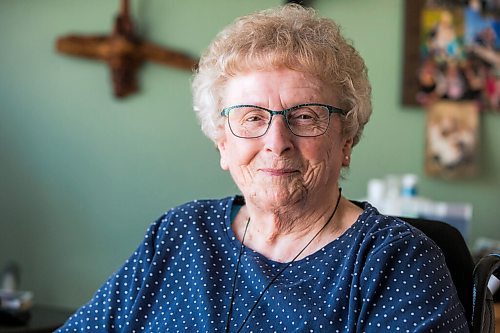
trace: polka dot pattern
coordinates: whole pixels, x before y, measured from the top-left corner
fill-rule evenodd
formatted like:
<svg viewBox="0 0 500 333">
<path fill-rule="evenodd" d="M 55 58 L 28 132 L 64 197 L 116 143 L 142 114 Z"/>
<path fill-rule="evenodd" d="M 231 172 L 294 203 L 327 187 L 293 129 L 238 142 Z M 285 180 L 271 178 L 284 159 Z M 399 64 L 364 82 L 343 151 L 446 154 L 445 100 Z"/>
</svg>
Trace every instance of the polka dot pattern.
<svg viewBox="0 0 500 333">
<path fill-rule="evenodd" d="M 468 328 L 463 311 L 440 250 L 430 239 L 401 220 L 381 215 L 367 203 L 362 203 L 364 211 L 353 226 L 341 236 L 315 253 L 295 262 L 282 274 L 265 294 L 249 318 L 241 332 L 467 332 Z M 78 310 L 57 332 L 224 332 L 226 324 L 235 270 L 241 243 L 237 240 L 230 227 L 231 210 L 237 197 L 218 200 L 194 201 L 171 210 L 150 226 L 142 243 L 120 269 L 100 288 L 89 302 Z M 232 332 L 236 332 L 263 289 L 284 264 L 270 260 L 246 247 L 241 259 L 235 294 L 235 301 L 230 327 Z"/>
</svg>

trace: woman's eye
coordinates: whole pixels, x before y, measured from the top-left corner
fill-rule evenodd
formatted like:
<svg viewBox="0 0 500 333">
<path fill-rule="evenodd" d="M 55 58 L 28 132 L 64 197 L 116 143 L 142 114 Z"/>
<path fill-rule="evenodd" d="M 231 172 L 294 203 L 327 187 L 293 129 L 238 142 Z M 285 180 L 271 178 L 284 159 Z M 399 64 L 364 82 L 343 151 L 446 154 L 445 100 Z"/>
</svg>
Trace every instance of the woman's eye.
<svg viewBox="0 0 500 333">
<path fill-rule="evenodd" d="M 304 120 L 312 119 L 313 117 L 309 114 L 302 113 L 304 114 L 299 114 L 294 118 Z"/>
<path fill-rule="evenodd" d="M 254 122 L 263 120 L 263 117 L 259 115 L 247 115 L 244 119 L 245 122 Z"/>
<path fill-rule="evenodd" d="M 316 119 L 317 119 L 317 115 L 313 112 L 305 110 L 301 110 L 297 112 L 294 112 L 291 116 L 291 117 L 293 120 L 302 121 L 312 121 Z"/>
<path fill-rule="evenodd" d="M 264 121 L 268 118 L 266 118 L 266 113 L 261 112 L 263 111 L 258 110 L 258 111 L 247 112 L 242 119 L 245 122 L 253 122 Z"/>
</svg>

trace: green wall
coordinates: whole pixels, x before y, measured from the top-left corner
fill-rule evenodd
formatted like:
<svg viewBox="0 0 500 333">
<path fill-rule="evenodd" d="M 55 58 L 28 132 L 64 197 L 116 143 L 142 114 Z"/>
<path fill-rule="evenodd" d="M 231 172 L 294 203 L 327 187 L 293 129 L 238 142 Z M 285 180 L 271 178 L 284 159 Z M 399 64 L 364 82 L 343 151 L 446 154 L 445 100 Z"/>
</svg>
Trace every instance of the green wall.
<svg viewBox="0 0 500 333">
<path fill-rule="evenodd" d="M 0 0 L 0 266 L 10 258 L 21 263 L 23 270 L 22 288 L 34 291 L 37 303 L 75 307 L 86 301 L 97 287 L 123 262 L 139 243 L 148 225 L 170 207 L 195 198 L 219 197 L 233 194 L 236 190 L 227 174 L 219 170 L 217 153 L 213 146 L 200 132 L 191 105 L 188 72 L 147 63 L 140 72 L 141 93 L 119 102 L 112 97 L 108 71 L 104 64 L 62 56 L 53 51 L 56 37 L 72 32 L 101 33 L 109 31 L 119 1 L 85 0 Z M 352 39 L 366 60 L 373 85 L 374 113 L 360 144 L 354 151 L 352 166 L 343 184 L 345 193 L 352 198 L 364 197 L 367 179 L 391 173 L 413 172 L 421 176 L 421 194 L 437 200 L 472 202 L 474 207 L 471 241 L 481 236 L 500 238 L 498 219 L 500 211 L 500 149 L 494 147 L 500 140 L 500 115 L 486 114 L 482 116 L 481 133 L 482 173 L 474 180 L 450 182 L 427 178 L 423 173 L 424 114 L 419 108 L 404 108 L 400 105 L 403 27 L 403 0 L 316 0 L 315 5 L 322 15 L 334 18 L 343 25 L 345 34 Z M 216 32 L 239 15 L 282 3 L 274 0 L 214 0 L 208 1 L 138 0 L 132 2 L 142 32 L 151 40 L 197 55 L 205 48 Z"/>
</svg>

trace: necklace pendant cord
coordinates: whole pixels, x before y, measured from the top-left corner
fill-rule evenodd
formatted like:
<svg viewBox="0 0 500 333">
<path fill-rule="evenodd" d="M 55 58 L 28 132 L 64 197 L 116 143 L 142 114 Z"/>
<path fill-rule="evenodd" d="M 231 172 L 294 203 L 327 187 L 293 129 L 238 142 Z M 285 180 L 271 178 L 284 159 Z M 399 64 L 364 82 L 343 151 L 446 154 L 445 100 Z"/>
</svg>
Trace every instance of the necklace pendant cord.
<svg viewBox="0 0 500 333">
<path fill-rule="evenodd" d="M 241 244 L 237 262 L 235 273 L 233 280 L 233 284 L 232 289 L 230 304 L 228 312 L 228 317 L 226 323 L 226 328 L 225 332 L 228 333 L 230 332 L 230 323 L 232 319 L 232 315 L 234 303 L 235 290 L 240 263 L 241 258 L 244 248 L 244 240 L 249 226 L 250 220 L 250 216 L 247 221 L 246 225 L 242 239 L 242 243 Z"/>
<path fill-rule="evenodd" d="M 241 332 L 247 321 L 259 302 L 267 291 L 282 273 L 292 265 L 296 260 L 328 225 L 337 211 L 340 202 L 342 189 L 339 187 L 339 195 L 334 209 L 332 213 L 326 222 L 318 232 L 317 232 L 297 255 L 275 275 L 262 291 L 245 318 L 237 331 L 237 333 Z M 233 281 L 232 293 L 226 326 L 225 332 L 228 333 L 230 332 L 230 323 L 232 319 L 232 315 L 234 303 L 236 286 L 238 273 L 242 254 L 244 249 L 244 241 L 250 222 L 250 218 L 248 218 L 242 240 L 238 257 L 237 264 Z"/>
</svg>

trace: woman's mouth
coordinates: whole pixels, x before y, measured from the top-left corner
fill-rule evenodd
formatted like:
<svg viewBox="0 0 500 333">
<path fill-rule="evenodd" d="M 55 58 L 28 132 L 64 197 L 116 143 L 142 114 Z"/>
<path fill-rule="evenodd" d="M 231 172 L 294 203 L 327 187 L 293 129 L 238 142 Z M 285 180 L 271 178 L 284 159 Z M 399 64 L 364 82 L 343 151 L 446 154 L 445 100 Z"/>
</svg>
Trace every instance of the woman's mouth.
<svg viewBox="0 0 500 333">
<path fill-rule="evenodd" d="M 295 169 L 291 169 L 283 168 L 284 169 L 278 168 L 263 168 L 258 170 L 265 173 L 271 176 L 288 176 L 294 174 L 298 172 L 299 171 Z"/>
</svg>

